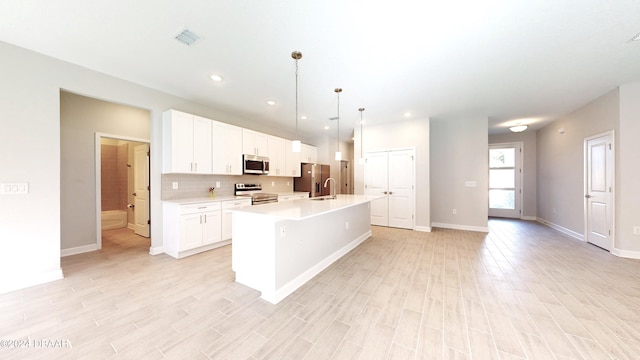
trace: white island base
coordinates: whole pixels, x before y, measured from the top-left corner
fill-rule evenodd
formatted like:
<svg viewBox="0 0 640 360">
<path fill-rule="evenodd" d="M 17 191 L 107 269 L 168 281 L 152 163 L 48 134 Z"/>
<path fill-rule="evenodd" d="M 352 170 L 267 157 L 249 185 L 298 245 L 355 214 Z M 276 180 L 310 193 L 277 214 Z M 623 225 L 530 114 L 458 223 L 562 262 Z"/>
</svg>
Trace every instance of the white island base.
<svg viewBox="0 0 640 360">
<path fill-rule="evenodd" d="M 261 292 L 261 298 L 273 304 L 278 303 L 331 264 L 371 236 L 369 201 L 371 197 L 352 195 L 339 195 L 337 200 L 316 201 L 311 199 L 297 200 L 290 202 L 241 208 L 233 212 L 232 266 L 236 276 L 236 281 Z"/>
</svg>

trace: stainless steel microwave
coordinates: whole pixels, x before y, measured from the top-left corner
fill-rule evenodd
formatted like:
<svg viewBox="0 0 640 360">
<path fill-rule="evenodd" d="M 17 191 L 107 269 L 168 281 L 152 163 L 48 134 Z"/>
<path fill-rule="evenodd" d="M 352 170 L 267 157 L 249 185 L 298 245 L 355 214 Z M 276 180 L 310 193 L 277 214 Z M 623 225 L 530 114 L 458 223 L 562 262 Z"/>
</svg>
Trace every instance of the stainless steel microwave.
<svg viewBox="0 0 640 360">
<path fill-rule="evenodd" d="M 267 157 L 245 154 L 243 157 L 243 174 L 252 174 L 265 175 L 269 173 L 269 158 Z"/>
</svg>

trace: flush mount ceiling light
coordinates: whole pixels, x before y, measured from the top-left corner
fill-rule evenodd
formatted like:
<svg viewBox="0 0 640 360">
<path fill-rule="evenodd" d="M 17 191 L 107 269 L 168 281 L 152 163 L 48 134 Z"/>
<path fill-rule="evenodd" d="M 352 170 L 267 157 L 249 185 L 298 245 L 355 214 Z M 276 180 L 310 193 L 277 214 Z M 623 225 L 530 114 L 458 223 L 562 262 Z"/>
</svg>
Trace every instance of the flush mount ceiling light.
<svg viewBox="0 0 640 360">
<path fill-rule="evenodd" d="M 273 106 L 277 103 L 273 100 L 267 100 L 266 103 L 271 106 Z"/>
<path fill-rule="evenodd" d="M 337 95 L 337 115 L 335 118 L 331 118 L 331 120 L 337 120 L 337 149 L 335 153 L 335 160 L 339 161 L 342 160 L 342 154 L 340 150 L 340 140 L 339 133 L 340 122 L 339 111 L 340 105 L 339 96 L 343 89 L 339 88 L 335 88 L 334 91 Z"/>
<path fill-rule="evenodd" d="M 292 51 L 291 56 L 295 61 L 295 106 L 296 140 L 292 140 L 292 150 L 295 154 L 301 152 L 301 142 L 298 138 L 298 60 L 302 58 L 302 53 L 298 51 Z"/>
<path fill-rule="evenodd" d="M 520 124 L 518 124 L 518 125 L 510 127 L 509 130 L 513 132 L 517 133 L 525 131 L 528 127 L 528 125 Z"/>
<path fill-rule="evenodd" d="M 213 74 L 210 76 L 211 80 L 212 80 L 216 82 L 219 82 L 223 80 L 222 76 L 221 76 L 217 74 Z"/>
<path fill-rule="evenodd" d="M 404 117 L 411 117 L 411 113 L 409 112 L 405 112 L 404 115 Z"/>
<path fill-rule="evenodd" d="M 303 115 L 299 117 L 301 118 L 299 119 L 303 120 L 307 120 L 309 118 L 307 116 Z"/>
<path fill-rule="evenodd" d="M 325 131 L 326 130 L 329 130 L 331 128 L 328 126 L 324 126 Z"/>
<path fill-rule="evenodd" d="M 181 43 L 188 46 L 192 46 L 193 45 L 201 39 L 200 36 L 199 36 L 192 31 L 186 28 L 174 36 L 175 40 L 176 40 Z"/>
</svg>

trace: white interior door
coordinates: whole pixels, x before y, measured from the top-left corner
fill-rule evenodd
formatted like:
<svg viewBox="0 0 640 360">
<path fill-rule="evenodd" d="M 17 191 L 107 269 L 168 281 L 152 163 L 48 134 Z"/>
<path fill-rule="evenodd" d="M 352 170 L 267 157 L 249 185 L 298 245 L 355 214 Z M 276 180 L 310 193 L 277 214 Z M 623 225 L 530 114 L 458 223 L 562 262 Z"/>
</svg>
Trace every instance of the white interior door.
<svg viewBox="0 0 640 360">
<path fill-rule="evenodd" d="M 611 249 L 612 243 L 613 206 L 612 202 L 613 178 L 613 164 L 612 135 L 608 134 L 595 138 L 585 140 L 585 149 L 586 153 L 585 160 L 585 185 L 586 189 L 585 200 L 585 210 L 586 240 L 591 243 L 607 250 Z"/>
<path fill-rule="evenodd" d="M 134 194 L 135 198 L 134 207 L 134 219 L 135 233 L 141 236 L 150 237 L 149 222 L 149 150 L 149 144 L 148 144 L 134 146 Z"/>
<path fill-rule="evenodd" d="M 414 186 L 413 181 L 414 177 L 413 172 L 413 150 L 404 150 L 402 151 L 393 151 L 389 152 L 388 165 L 388 185 L 389 226 L 393 227 L 413 229 L 413 211 L 414 213 L 413 198 Z"/>
<path fill-rule="evenodd" d="M 370 202 L 371 225 L 388 226 L 389 222 L 388 215 L 388 152 L 376 152 L 366 154 L 365 173 L 365 195 L 385 195 L 383 198 Z"/>
<path fill-rule="evenodd" d="M 488 215 L 494 217 L 521 218 L 521 183 L 522 169 L 521 165 L 522 151 L 522 143 L 511 143 L 509 144 L 494 144 L 489 146 L 489 204 Z"/>
<path fill-rule="evenodd" d="M 385 197 L 371 202 L 371 224 L 374 225 L 413 229 L 414 225 L 414 178 L 414 150 L 396 150 L 392 151 L 371 152 L 366 154 L 365 173 L 365 195 L 382 195 Z"/>
</svg>

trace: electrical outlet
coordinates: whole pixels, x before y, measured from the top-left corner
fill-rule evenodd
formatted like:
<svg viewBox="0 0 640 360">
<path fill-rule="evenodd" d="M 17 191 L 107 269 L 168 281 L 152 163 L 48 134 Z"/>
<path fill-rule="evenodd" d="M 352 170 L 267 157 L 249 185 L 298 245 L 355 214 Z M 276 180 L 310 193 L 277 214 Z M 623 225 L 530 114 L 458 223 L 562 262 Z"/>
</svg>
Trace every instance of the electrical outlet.
<svg viewBox="0 0 640 360">
<path fill-rule="evenodd" d="M 218 181 L 216 181 L 216 188 L 220 188 L 221 187 L 221 183 Z"/>
<path fill-rule="evenodd" d="M 452 212 L 453 215 L 456 215 L 457 213 L 457 209 L 453 209 Z"/>
<path fill-rule="evenodd" d="M 345 222 L 345 229 L 348 230 L 349 228 L 349 222 L 347 222 L 349 221 Z"/>
<path fill-rule="evenodd" d="M 276 186 L 275 185 L 275 181 L 272 181 L 271 184 L 272 187 Z"/>
<path fill-rule="evenodd" d="M 640 226 L 634 226 L 633 229 L 633 234 L 636 235 L 640 235 Z"/>
<path fill-rule="evenodd" d="M 290 181 L 287 181 L 287 186 L 290 186 Z"/>
<path fill-rule="evenodd" d="M 172 182 L 172 188 L 173 190 L 177 190 L 178 188 L 178 182 Z"/>
</svg>

